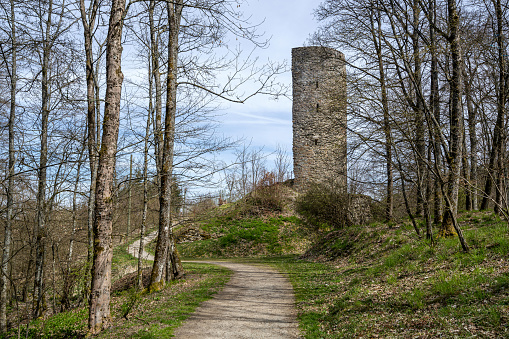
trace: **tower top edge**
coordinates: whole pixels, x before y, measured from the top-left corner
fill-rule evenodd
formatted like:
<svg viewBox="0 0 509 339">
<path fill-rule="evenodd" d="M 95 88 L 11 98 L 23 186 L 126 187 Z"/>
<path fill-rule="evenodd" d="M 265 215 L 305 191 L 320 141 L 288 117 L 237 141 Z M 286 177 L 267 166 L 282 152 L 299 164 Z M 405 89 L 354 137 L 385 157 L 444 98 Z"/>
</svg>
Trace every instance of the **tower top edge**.
<svg viewBox="0 0 509 339">
<path fill-rule="evenodd" d="M 292 56 L 298 54 L 327 54 L 331 56 L 338 57 L 344 60 L 344 58 L 345 58 L 343 53 L 335 49 L 329 47 L 321 46 L 307 46 L 305 47 L 298 47 L 292 48 Z"/>
</svg>

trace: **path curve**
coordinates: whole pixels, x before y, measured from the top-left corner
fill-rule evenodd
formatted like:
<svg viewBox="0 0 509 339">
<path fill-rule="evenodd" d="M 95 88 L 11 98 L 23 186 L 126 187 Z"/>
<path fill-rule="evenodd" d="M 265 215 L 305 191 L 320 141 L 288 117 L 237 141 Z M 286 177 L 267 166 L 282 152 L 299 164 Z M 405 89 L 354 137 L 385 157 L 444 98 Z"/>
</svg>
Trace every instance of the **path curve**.
<svg viewBox="0 0 509 339">
<path fill-rule="evenodd" d="M 130 254 L 136 258 L 138 258 L 140 245 L 140 241 L 139 239 L 127 246 L 127 250 L 129 254 Z M 144 237 L 144 246 L 149 243 L 157 237 L 158 233 L 158 231 L 154 231 Z M 142 259 L 152 261 L 154 260 L 154 256 L 151 254 L 145 251 L 145 247 L 142 252 Z"/>
<path fill-rule="evenodd" d="M 215 295 L 213 299 L 203 302 L 185 323 L 174 332 L 176 338 L 187 339 L 210 339 L 215 338 L 219 339 L 262 338 L 300 338 L 294 305 L 295 301 L 292 286 L 284 275 L 269 267 L 260 265 L 251 265 L 229 262 L 206 261 L 206 263 L 224 266 L 234 271 L 233 275 L 222 291 Z"/>
</svg>

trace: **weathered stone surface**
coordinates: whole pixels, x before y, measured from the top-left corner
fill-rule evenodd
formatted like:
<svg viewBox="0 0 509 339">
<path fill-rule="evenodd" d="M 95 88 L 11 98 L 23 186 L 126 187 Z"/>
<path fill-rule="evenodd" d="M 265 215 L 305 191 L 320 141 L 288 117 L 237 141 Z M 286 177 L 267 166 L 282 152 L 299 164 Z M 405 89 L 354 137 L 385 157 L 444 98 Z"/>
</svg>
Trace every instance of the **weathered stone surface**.
<svg viewBox="0 0 509 339">
<path fill-rule="evenodd" d="M 305 189 L 306 185 L 312 182 L 321 182 L 332 179 L 346 188 L 346 122 L 346 72 L 344 56 L 341 52 L 329 48 L 313 46 L 315 47 L 301 47 L 292 49 L 293 106 L 293 147 L 295 186 L 297 190 Z"/>
</svg>

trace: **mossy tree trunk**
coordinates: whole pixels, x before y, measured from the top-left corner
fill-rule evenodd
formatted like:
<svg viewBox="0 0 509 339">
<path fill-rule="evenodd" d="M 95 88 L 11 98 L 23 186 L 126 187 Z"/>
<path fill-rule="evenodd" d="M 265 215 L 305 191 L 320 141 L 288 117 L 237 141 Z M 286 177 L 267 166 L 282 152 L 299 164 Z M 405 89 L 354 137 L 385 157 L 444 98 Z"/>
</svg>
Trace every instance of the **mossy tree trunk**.
<svg viewBox="0 0 509 339">
<path fill-rule="evenodd" d="M 160 177 L 160 192 L 159 201 L 160 205 L 159 218 L 159 229 L 153 267 L 151 275 L 150 288 L 152 290 L 160 289 L 164 284 L 168 258 L 173 255 L 174 247 L 173 245 L 174 241 L 171 226 L 171 198 L 174 146 L 176 109 L 177 75 L 178 37 L 183 7 L 183 0 L 178 0 L 174 3 L 167 3 L 168 19 L 168 32 L 169 36 L 168 45 L 167 97 L 165 111 L 164 138 L 163 142 L 162 163 Z"/>
<path fill-rule="evenodd" d="M 123 77 L 121 69 L 122 45 L 121 45 L 123 22 L 125 10 L 125 0 L 112 0 L 107 40 L 106 61 L 106 78 L 107 86 L 106 90 L 101 148 L 99 156 L 96 190 L 96 203 L 94 223 L 94 251 L 92 271 L 92 279 L 89 306 L 89 333 L 94 334 L 109 326 L 111 322 L 110 305 L 111 272 L 112 248 L 112 220 L 113 180 L 115 168 L 119 123 L 120 106 Z"/>
</svg>

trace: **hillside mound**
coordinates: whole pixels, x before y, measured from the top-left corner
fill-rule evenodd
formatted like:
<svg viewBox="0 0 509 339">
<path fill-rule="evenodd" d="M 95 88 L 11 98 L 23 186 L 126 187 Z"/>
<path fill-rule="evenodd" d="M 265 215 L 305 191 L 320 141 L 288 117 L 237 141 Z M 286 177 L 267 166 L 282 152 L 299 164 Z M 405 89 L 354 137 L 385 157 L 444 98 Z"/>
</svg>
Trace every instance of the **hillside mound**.
<svg viewBox="0 0 509 339">
<path fill-rule="evenodd" d="M 178 235 L 179 249 L 183 257 L 240 257 L 302 253 L 310 246 L 311 237 L 300 219 L 294 215 L 294 203 L 297 193 L 288 185 L 276 184 L 257 189 L 238 201 L 218 206 L 207 211 L 194 219 L 193 223 L 182 228 Z"/>
</svg>

